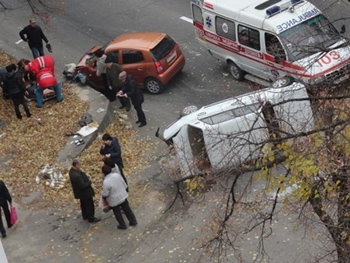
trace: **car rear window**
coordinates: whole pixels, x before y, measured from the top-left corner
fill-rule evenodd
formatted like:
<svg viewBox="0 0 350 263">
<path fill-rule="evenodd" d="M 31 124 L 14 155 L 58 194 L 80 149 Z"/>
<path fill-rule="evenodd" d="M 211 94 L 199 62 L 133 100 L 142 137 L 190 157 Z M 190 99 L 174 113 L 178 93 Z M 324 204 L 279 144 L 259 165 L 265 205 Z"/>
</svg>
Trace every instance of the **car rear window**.
<svg viewBox="0 0 350 263">
<path fill-rule="evenodd" d="M 174 47 L 176 43 L 175 42 L 170 36 L 166 35 L 163 40 L 160 41 L 157 46 L 154 47 L 151 51 L 152 54 L 156 62 L 164 58 Z"/>
</svg>

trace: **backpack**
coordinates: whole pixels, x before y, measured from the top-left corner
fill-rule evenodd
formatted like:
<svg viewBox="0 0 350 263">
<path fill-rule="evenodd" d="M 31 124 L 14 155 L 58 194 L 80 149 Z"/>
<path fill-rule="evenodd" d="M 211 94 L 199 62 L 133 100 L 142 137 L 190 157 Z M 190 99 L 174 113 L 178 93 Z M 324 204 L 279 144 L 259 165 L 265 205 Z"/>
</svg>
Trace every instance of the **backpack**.
<svg viewBox="0 0 350 263">
<path fill-rule="evenodd" d="M 85 126 L 93 122 L 93 118 L 91 114 L 88 113 L 84 113 L 80 120 L 79 121 L 79 125 L 83 127 L 84 126 Z"/>
</svg>

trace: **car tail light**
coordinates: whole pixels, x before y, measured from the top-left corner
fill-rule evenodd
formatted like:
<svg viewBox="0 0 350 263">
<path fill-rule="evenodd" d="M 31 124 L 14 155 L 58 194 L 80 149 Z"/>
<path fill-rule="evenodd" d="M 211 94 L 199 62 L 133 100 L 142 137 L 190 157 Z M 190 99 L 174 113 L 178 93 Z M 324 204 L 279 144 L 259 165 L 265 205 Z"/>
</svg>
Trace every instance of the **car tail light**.
<svg viewBox="0 0 350 263">
<path fill-rule="evenodd" d="M 158 74 L 164 73 L 163 72 L 164 70 L 161 64 L 161 62 L 157 61 L 156 63 L 155 61 L 155 66 Z"/>
</svg>

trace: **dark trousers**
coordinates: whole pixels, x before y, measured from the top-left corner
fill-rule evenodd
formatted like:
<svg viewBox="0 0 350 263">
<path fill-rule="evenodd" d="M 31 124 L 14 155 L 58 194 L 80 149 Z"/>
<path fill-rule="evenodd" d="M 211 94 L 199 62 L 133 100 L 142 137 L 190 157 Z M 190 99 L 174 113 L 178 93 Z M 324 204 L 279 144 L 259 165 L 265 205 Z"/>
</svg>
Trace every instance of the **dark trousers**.
<svg viewBox="0 0 350 263">
<path fill-rule="evenodd" d="M 123 166 L 118 164 L 117 165 L 118 167 L 121 175 L 127 185 L 128 185 L 127 179 L 126 178 L 123 172 Z M 127 187 L 126 191 L 129 192 L 129 190 Z"/>
<path fill-rule="evenodd" d="M 32 54 L 34 59 L 41 56 L 44 56 L 44 51 L 43 46 L 39 47 L 33 47 L 31 48 Z"/>
<path fill-rule="evenodd" d="M 93 221 L 94 219 L 94 212 L 95 214 L 94 208 L 94 204 L 92 196 L 91 198 L 85 199 L 80 199 L 80 203 L 82 214 L 82 216 L 84 220 L 88 219 L 89 221 Z"/>
<path fill-rule="evenodd" d="M 135 216 L 133 212 L 129 206 L 127 199 L 125 199 L 125 201 L 119 205 L 112 207 L 115 217 L 118 223 L 121 228 L 127 228 L 126 224 L 121 213 L 121 208 L 122 208 L 131 226 L 132 225 L 136 225 L 137 223 L 136 217 Z"/>
<path fill-rule="evenodd" d="M 30 117 L 31 115 L 27 104 L 25 100 L 24 95 L 23 93 L 16 93 L 14 94 L 10 94 L 10 98 L 11 98 L 14 104 L 14 106 L 17 118 L 21 119 L 22 118 L 21 113 L 19 107 L 19 105 L 23 105 L 23 107 L 26 113 L 27 117 Z"/>
<path fill-rule="evenodd" d="M 7 203 L 1 203 L 0 205 L 5 215 L 6 223 L 7 221 L 7 225 L 9 228 L 13 225 L 11 225 L 10 214 L 9 208 Z M 2 217 L 1 208 L 0 210 L 0 231 L 2 235 L 6 234 L 6 231 L 3 224 Z"/>
<path fill-rule="evenodd" d="M 142 103 L 138 104 L 134 104 L 134 107 L 137 113 L 138 121 L 140 121 L 141 124 L 146 124 L 147 122 L 146 123 L 146 118 L 144 113 L 142 109 Z"/>
</svg>

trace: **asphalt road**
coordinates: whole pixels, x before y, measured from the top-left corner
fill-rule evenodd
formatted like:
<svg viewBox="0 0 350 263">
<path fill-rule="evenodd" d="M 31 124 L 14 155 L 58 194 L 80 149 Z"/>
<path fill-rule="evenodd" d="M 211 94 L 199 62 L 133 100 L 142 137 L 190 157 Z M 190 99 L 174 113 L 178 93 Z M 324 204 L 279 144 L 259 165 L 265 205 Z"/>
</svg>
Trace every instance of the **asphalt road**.
<svg viewBox="0 0 350 263">
<path fill-rule="evenodd" d="M 170 123 L 178 117 L 178 111 L 188 105 L 194 104 L 200 106 L 225 98 L 247 92 L 247 82 L 237 82 L 229 75 L 225 64 L 219 62 L 208 54 L 205 50 L 198 45 L 194 37 L 194 32 L 192 24 L 180 18 L 184 16 L 190 18 L 191 16 L 188 0 L 144 1 L 133 0 L 129 1 L 117 1 L 112 0 L 98 1 L 69 0 L 64 3 L 66 11 L 53 17 L 46 27 L 41 21 L 37 22 L 44 28 L 45 32 L 53 47 L 53 54 L 56 64 L 57 72 L 62 72 L 65 64 L 73 62 L 77 63 L 84 52 L 97 44 L 104 44 L 122 33 L 136 31 L 155 31 L 166 32 L 179 43 L 186 58 L 186 64 L 184 70 L 168 84 L 164 93 L 160 95 L 154 95 L 146 94 L 146 101 L 144 105 L 149 122 L 155 126 L 162 126 Z M 18 31 L 27 24 L 30 17 L 30 10 L 22 8 L 15 11 L 3 14 L 1 32 L 0 48 L 19 58 L 24 57 L 31 58 L 31 54 L 25 42 L 15 44 L 19 40 Z"/>
<path fill-rule="evenodd" d="M 201 106 L 221 99 L 248 92 L 247 82 L 236 82 L 229 74 L 224 64 L 218 62 L 196 43 L 192 25 L 179 17 L 190 17 L 189 0 L 140 1 L 136 0 L 66 0 L 62 6 L 67 10 L 53 16 L 49 24 L 45 26 L 39 21 L 53 46 L 57 72 L 62 72 L 66 63 L 77 62 L 83 53 L 94 45 L 103 44 L 120 34 L 133 31 L 160 31 L 168 33 L 179 43 L 186 57 L 187 61 L 184 71 L 171 81 L 163 94 L 155 96 L 146 94 L 145 109 L 149 124 L 142 132 L 150 135 L 157 126 L 164 126 L 177 118 L 178 112 L 182 107 L 192 104 Z M 160 214 L 167 207 L 163 200 L 171 200 L 173 192 L 163 193 L 165 183 L 155 176 L 149 181 L 156 190 L 149 195 L 144 205 L 138 207 L 138 215 L 141 219 L 138 227 L 128 232 L 111 235 L 115 230 L 115 220 L 106 218 L 98 227 L 90 228 L 82 224 L 77 211 L 72 220 L 63 213 L 49 214 L 44 211 L 34 212 L 35 222 L 47 218 L 44 222 L 40 221 L 41 233 L 50 233 L 46 235 L 23 235 L 23 239 L 28 240 L 35 245 L 38 238 L 43 245 L 42 251 L 52 241 L 51 232 L 59 231 L 56 246 L 52 246 L 51 259 L 47 255 L 46 260 L 28 261 L 26 262 L 83 262 L 71 258 L 77 255 L 82 241 L 80 233 L 87 231 L 88 243 L 84 245 L 94 254 L 103 255 L 107 262 L 191 262 L 198 262 L 201 257 L 201 250 L 192 247 L 192 239 L 199 233 L 205 236 L 205 232 L 200 232 L 205 221 L 213 211 L 209 209 L 210 204 L 205 201 L 198 205 L 182 207 L 180 201 L 171 214 Z M 2 0 L 17 9 L 0 13 L 0 49 L 18 58 L 32 58 L 26 43 L 15 43 L 19 40 L 18 31 L 27 24 L 32 12 L 26 7 L 22 7 L 12 0 Z M 295 242 L 292 229 L 287 230 L 288 220 L 296 220 L 291 215 L 281 215 L 281 227 L 276 231 L 277 237 L 269 243 L 272 253 L 270 262 L 300 262 L 306 258 L 310 250 L 309 240 L 303 237 L 301 232 L 296 234 L 301 239 Z M 253 235 L 242 241 L 242 251 L 250 263 L 254 257 L 253 252 L 256 248 L 253 243 L 257 236 Z M 24 254 L 33 255 L 32 246 L 26 246 L 17 251 L 11 251 L 13 258 L 18 259 Z M 340 12 L 336 9 L 326 10 L 334 18 L 346 15 L 344 11 Z M 62 237 L 72 236 L 75 246 L 62 241 Z M 68 257 L 64 254 L 66 249 L 76 249 L 77 252 Z M 147 171 L 144 180 L 158 171 Z M 333 7 L 343 11 L 348 3 L 341 2 L 344 6 Z M 47 226 L 46 221 L 51 223 L 54 219 L 57 225 Z M 202 240 L 195 240 L 194 246 L 198 247 Z M 203 262 L 213 262 L 203 258 Z M 62 252 L 64 260 L 57 251 Z M 37 259 L 42 259 L 42 253 Z M 150 218 L 150 211 L 154 212 Z"/>
</svg>

